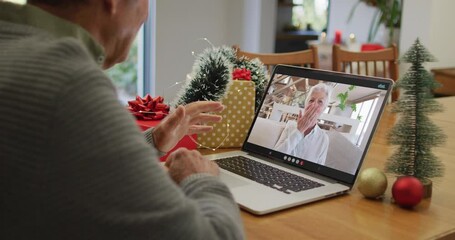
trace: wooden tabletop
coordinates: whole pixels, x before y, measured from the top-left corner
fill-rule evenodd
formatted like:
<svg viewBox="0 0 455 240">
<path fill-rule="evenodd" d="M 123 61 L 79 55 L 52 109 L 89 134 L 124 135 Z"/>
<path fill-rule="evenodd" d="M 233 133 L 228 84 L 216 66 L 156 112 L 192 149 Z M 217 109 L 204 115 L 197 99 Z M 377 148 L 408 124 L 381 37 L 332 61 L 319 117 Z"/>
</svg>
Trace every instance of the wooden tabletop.
<svg viewBox="0 0 455 240">
<path fill-rule="evenodd" d="M 391 201 L 391 187 L 396 178 L 392 174 L 388 176 L 388 188 L 383 199 L 379 200 L 369 200 L 363 197 L 355 185 L 351 192 L 346 195 L 298 207 L 259 217 L 242 210 L 242 215 L 248 239 L 383 239 L 455 239 L 455 191 L 453 187 L 455 183 L 455 162 L 453 158 L 455 154 L 455 107 L 455 97 L 437 98 L 445 107 L 445 112 L 430 115 L 435 124 L 442 128 L 447 136 L 447 140 L 444 146 L 433 149 L 433 153 L 441 160 L 445 168 L 444 177 L 433 179 L 433 194 L 431 198 L 424 200 L 412 210 L 400 208 Z M 373 167 L 383 169 L 388 157 L 393 153 L 393 147 L 388 145 L 386 138 L 388 132 L 395 122 L 397 117 L 390 110 L 388 106 L 381 120 L 363 165 L 362 169 Z"/>
</svg>

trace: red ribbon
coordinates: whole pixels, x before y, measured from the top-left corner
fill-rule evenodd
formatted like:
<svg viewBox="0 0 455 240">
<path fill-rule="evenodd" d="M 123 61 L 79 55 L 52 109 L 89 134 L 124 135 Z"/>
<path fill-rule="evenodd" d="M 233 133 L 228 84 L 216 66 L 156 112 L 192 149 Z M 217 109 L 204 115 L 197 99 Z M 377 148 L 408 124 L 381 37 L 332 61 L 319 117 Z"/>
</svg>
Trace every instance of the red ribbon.
<svg viewBox="0 0 455 240">
<path fill-rule="evenodd" d="M 245 68 L 235 68 L 233 72 L 233 79 L 236 80 L 251 80 L 251 71 Z"/>
<path fill-rule="evenodd" d="M 128 101 L 128 108 L 137 119 L 146 120 L 159 120 L 164 118 L 169 112 L 170 107 L 164 103 L 164 98 L 160 96 L 153 98 L 148 94 L 143 98 L 139 97 L 141 96 L 136 96 L 136 100 Z"/>
</svg>

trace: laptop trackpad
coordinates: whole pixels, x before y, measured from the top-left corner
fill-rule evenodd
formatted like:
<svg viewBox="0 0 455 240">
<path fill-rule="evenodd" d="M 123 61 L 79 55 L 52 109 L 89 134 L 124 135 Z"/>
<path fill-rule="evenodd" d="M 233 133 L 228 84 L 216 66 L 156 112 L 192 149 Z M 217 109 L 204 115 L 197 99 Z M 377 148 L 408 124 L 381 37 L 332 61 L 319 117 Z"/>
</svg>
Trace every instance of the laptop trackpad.
<svg viewBox="0 0 455 240">
<path fill-rule="evenodd" d="M 222 172 L 221 171 L 219 176 L 222 182 L 224 182 L 229 188 L 233 188 L 248 185 L 249 183 L 249 182 L 238 178 Z"/>
</svg>

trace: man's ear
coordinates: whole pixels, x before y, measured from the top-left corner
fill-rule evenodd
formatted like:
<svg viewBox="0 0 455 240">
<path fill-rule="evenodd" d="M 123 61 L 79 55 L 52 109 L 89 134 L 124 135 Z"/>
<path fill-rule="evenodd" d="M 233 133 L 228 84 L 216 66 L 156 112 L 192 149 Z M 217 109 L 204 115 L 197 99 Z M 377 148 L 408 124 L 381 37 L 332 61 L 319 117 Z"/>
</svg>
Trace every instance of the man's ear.
<svg viewBox="0 0 455 240">
<path fill-rule="evenodd" d="M 118 9 L 118 0 L 102 0 L 103 2 L 103 6 L 106 12 L 107 12 L 111 15 L 116 13 Z"/>
</svg>

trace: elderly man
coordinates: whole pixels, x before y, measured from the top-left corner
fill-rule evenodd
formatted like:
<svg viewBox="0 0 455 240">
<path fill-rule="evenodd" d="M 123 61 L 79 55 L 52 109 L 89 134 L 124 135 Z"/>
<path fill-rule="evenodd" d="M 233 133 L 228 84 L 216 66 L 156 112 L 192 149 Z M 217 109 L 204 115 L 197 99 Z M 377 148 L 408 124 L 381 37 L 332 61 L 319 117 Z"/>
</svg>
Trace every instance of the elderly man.
<svg viewBox="0 0 455 240">
<path fill-rule="evenodd" d="M 0 189 L 1 193 L 0 214 L 0 239 L 237 239 L 244 237 L 238 208 L 226 186 L 218 180 L 218 165 L 204 159 L 198 152 L 181 149 L 170 155 L 166 164 L 167 170 L 158 163 L 157 153 L 169 151 L 183 135 L 207 131 L 211 128 L 193 124 L 221 120 L 218 116 L 203 113 L 222 111 L 223 105 L 215 102 L 199 102 L 178 108 L 154 129 L 142 135 L 133 118 L 117 100 L 114 86 L 101 70 L 124 60 L 138 29 L 147 17 L 148 0 L 28 0 L 29 5 L 22 6 L 0 1 Z"/>
<path fill-rule="evenodd" d="M 306 98 L 304 113 L 300 110 L 298 117 L 297 122 L 289 121 L 287 124 L 275 146 L 276 150 L 310 161 L 323 165 L 325 164 L 329 143 L 329 139 L 327 135 L 317 124 L 318 119 L 328 105 L 331 93 L 331 87 L 323 83 L 319 83 L 311 88 Z"/>
</svg>

